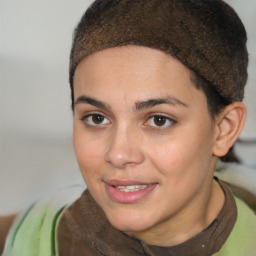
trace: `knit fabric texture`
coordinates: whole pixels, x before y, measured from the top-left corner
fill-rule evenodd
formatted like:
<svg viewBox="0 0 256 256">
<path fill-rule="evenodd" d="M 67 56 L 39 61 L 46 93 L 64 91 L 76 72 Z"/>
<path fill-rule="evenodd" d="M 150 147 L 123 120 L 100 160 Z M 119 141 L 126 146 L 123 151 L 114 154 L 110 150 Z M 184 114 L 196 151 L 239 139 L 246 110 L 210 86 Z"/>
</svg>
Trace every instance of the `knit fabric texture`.
<svg viewBox="0 0 256 256">
<path fill-rule="evenodd" d="M 114 47 L 129 45 L 135 45 L 148 47 L 160 50 L 176 58 L 187 67 L 198 75 L 214 88 L 219 95 L 229 103 L 243 100 L 244 89 L 247 79 L 247 75 L 248 55 L 246 45 L 247 38 L 245 29 L 240 19 L 234 10 L 222 0 L 95 0 L 85 13 L 81 19 L 74 33 L 73 43 L 70 58 L 70 84 L 73 88 L 73 78 L 77 65 L 87 56 L 95 52 Z"/>
</svg>

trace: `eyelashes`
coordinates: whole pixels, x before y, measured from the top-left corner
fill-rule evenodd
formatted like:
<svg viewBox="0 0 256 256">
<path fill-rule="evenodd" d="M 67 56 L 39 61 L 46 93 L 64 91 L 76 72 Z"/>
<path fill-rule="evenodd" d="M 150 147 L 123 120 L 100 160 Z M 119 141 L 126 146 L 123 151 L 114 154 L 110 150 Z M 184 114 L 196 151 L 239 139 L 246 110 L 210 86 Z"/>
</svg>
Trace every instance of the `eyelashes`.
<svg viewBox="0 0 256 256">
<path fill-rule="evenodd" d="M 143 127 L 144 126 L 148 128 L 157 129 L 161 130 L 171 128 L 175 123 L 176 125 L 177 121 L 170 117 L 164 114 L 160 113 L 155 113 L 157 114 L 150 114 L 143 123 Z M 80 119 L 83 122 L 86 127 L 104 128 L 109 126 L 112 124 L 111 120 L 104 115 L 105 114 L 97 113 L 91 113 L 84 116 Z"/>
<path fill-rule="evenodd" d="M 85 125 L 90 126 L 105 126 L 110 124 L 111 123 L 109 119 L 107 119 L 104 115 L 97 113 L 93 113 L 82 117 L 81 119 L 84 123 Z"/>
<path fill-rule="evenodd" d="M 177 122 L 173 119 L 164 115 L 157 114 L 152 116 L 147 120 L 145 124 L 148 126 L 151 126 L 155 128 L 159 128 L 162 129 L 167 128 L 171 126 Z"/>
</svg>

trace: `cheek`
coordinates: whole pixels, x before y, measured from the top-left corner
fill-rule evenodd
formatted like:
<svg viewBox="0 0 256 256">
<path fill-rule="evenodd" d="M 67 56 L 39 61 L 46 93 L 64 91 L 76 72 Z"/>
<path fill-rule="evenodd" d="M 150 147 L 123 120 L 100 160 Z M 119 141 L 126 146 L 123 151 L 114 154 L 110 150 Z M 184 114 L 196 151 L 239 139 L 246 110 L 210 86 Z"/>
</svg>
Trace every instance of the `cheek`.
<svg viewBox="0 0 256 256">
<path fill-rule="evenodd" d="M 102 143 L 100 143 L 96 140 L 91 138 L 78 129 L 74 129 L 73 143 L 76 156 L 80 169 L 84 178 L 90 176 L 94 175 L 93 176 L 97 175 L 97 170 L 100 170 L 99 166 L 100 166 L 104 157 L 103 148 Z"/>
<path fill-rule="evenodd" d="M 201 130 L 194 128 L 190 127 L 188 132 L 181 131 L 180 133 L 177 133 L 170 138 L 168 138 L 164 141 L 158 142 L 157 144 L 152 142 L 146 147 L 150 149 L 147 154 L 150 155 L 151 160 L 158 169 L 165 175 L 187 175 L 189 170 L 193 170 L 193 172 L 202 171 L 202 169 L 208 170 L 208 165 L 212 156 L 212 152 L 211 133 L 206 130 Z M 156 145 L 158 146 L 151 146 Z"/>
<path fill-rule="evenodd" d="M 173 170 L 173 171 L 178 169 L 177 168 L 180 164 L 181 163 L 184 156 L 184 153 L 182 149 L 180 144 L 172 142 L 167 142 L 169 143 L 165 143 L 162 145 L 158 145 L 158 147 L 154 147 L 150 153 L 152 161 L 153 162 L 157 165 L 163 167 L 160 169 L 164 172 L 169 172 Z"/>
<path fill-rule="evenodd" d="M 80 136 L 74 136 L 74 148 L 77 159 L 79 163 L 88 163 L 93 162 L 98 158 L 98 154 L 96 145 L 87 140 Z"/>
</svg>

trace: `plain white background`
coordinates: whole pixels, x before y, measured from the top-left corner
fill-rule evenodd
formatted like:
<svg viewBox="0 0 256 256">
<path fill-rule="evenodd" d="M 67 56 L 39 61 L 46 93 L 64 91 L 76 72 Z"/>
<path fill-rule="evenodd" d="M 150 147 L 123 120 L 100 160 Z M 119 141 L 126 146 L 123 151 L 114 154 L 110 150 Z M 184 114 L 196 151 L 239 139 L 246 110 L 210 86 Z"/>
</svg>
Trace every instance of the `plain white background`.
<svg viewBox="0 0 256 256">
<path fill-rule="evenodd" d="M 60 187 L 82 181 L 72 148 L 72 114 L 70 106 L 70 93 L 68 79 L 68 62 L 73 30 L 81 16 L 92 1 L 70 0 L 0 0 L 0 213 L 5 213 L 21 209 L 40 196 L 52 192 Z M 248 107 L 248 116 L 247 123 L 241 138 L 246 139 L 256 139 L 256 31 L 255 27 L 256 21 L 256 0 L 229 0 L 228 2 L 234 7 L 241 17 L 248 31 L 248 46 L 250 53 L 249 78 L 246 90 L 245 101 Z M 241 144 L 239 152 L 247 165 L 256 166 L 256 149 L 252 146 L 248 152 Z"/>
</svg>

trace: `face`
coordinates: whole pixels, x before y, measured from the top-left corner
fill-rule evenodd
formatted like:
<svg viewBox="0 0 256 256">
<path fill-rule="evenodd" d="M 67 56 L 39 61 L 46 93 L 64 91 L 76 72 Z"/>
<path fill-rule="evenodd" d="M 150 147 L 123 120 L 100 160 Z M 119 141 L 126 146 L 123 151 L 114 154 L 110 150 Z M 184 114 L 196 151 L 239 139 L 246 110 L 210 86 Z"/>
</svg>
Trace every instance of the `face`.
<svg viewBox="0 0 256 256">
<path fill-rule="evenodd" d="M 212 154 L 214 143 L 214 133 L 215 125 L 209 114 L 205 95 L 192 84 L 189 70 L 177 60 L 160 51 L 138 46 L 126 46 L 106 50 L 92 54 L 80 63 L 75 73 L 74 80 L 74 148 L 81 172 L 91 194 L 98 204 L 102 208 L 111 224 L 118 229 L 135 235 L 144 232 L 165 229 L 172 225 L 183 221 L 201 210 L 205 198 L 209 196 L 212 180 L 214 161 Z"/>
</svg>

